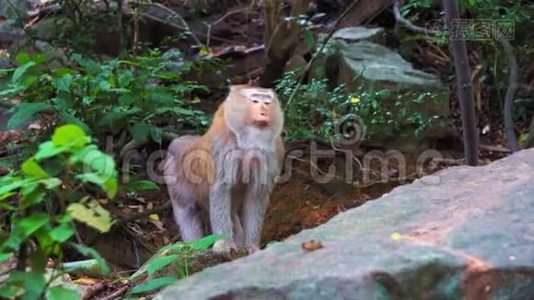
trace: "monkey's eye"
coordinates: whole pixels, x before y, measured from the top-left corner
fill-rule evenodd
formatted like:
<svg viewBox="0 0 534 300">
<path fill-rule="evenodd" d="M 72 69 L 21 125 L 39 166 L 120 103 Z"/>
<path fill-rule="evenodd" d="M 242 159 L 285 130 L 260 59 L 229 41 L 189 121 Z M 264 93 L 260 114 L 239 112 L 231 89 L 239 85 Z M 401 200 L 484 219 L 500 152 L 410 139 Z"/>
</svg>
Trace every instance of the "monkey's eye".
<svg viewBox="0 0 534 300">
<path fill-rule="evenodd" d="M 256 99 L 252 99 L 252 102 L 254 103 L 258 103 L 260 102 Z"/>
</svg>

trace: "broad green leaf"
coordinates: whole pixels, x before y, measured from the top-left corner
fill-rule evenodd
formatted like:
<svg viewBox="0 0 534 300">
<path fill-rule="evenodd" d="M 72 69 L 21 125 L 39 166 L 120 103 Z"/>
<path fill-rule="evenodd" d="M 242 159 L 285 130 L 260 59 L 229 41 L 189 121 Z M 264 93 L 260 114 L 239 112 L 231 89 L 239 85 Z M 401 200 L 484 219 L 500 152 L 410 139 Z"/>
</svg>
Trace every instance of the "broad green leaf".
<svg viewBox="0 0 534 300">
<path fill-rule="evenodd" d="M 76 290 L 69 289 L 59 286 L 55 286 L 57 287 L 51 287 L 47 289 L 46 298 L 48 300 L 76 300 L 81 299 L 80 295 L 79 294 Z"/>
<path fill-rule="evenodd" d="M 7 127 L 9 129 L 13 129 L 19 126 L 28 121 L 29 121 L 39 113 L 50 108 L 51 106 L 45 103 L 22 103 L 14 107 L 9 111 L 16 111 L 11 117 L 8 122 Z"/>
<path fill-rule="evenodd" d="M 12 78 L 12 83 L 15 84 L 21 83 L 22 79 L 23 79 L 24 75 L 26 75 L 29 70 L 36 65 L 36 63 L 32 61 L 30 61 L 18 67 L 14 72 Z"/>
<path fill-rule="evenodd" d="M 151 276 L 156 272 L 160 270 L 166 266 L 174 262 L 178 258 L 178 254 L 174 254 L 170 255 L 157 257 L 150 261 L 147 267 L 147 271 L 149 275 L 150 276 Z"/>
<path fill-rule="evenodd" d="M 215 242 L 223 237 L 222 235 L 214 234 L 201 238 L 201 239 L 189 242 L 190 247 L 195 250 L 203 250 L 207 249 L 215 243 Z"/>
<path fill-rule="evenodd" d="M 11 273 L 8 279 L 8 283 L 21 287 L 26 291 L 21 299 L 26 300 L 34 299 L 38 299 L 40 295 L 46 287 L 46 281 L 43 273 L 33 272 L 24 272 L 16 271 Z"/>
<path fill-rule="evenodd" d="M 74 77 L 70 74 L 66 74 L 61 77 L 61 78 L 54 81 L 53 84 L 57 89 L 59 91 L 68 93 L 70 92 L 70 88 L 73 78 Z"/>
<path fill-rule="evenodd" d="M 131 133 L 133 137 L 133 139 L 137 141 L 141 141 L 147 139 L 149 133 L 150 127 L 151 126 L 144 122 L 136 122 L 132 128 Z"/>
<path fill-rule="evenodd" d="M 24 174 L 30 177 L 32 177 L 37 179 L 46 178 L 50 176 L 41 168 L 41 167 L 35 160 L 34 158 L 29 158 L 22 164 L 21 169 Z"/>
<path fill-rule="evenodd" d="M 34 156 L 35 160 L 40 161 L 38 160 L 55 156 L 66 151 L 68 149 L 65 147 L 56 147 L 53 143 L 52 141 L 48 141 L 39 145 L 39 148 L 37 152 Z"/>
<path fill-rule="evenodd" d="M 73 218 L 90 226 L 98 230 L 103 233 L 109 231 L 113 223 L 110 213 L 105 209 L 94 199 L 85 205 L 81 203 L 73 203 L 68 206 L 67 211 L 71 214 Z"/>
<path fill-rule="evenodd" d="M 107 276 L 111 271 L 105 260 L 102 258 L 98 252 L 92 248 L 80 244 L 70 243 L 68 244 L 72 246 L 72 247 L 76 249 L 79 253 L 83 254 L 83 255 L 91 257 L 97 260 L 100 266 L 100 273 L 105 276 Z"/>
<path fill-rule="evenodd" d="M 18 227 L 21 232 L 24 236 L 29 236 L 39 229 L 40 228 L 49 222 L 49 215 L 44 213 L 36 213 L 32 215 L 23 219 L 18 222 Z"/>
<path fill-rule="evenodd" d="M 69 223 L 63 223 L 50 231 L 50 235 L 51 239 L 57 242 L 62 243 L 66 241 L 71 237 L 74 235 L 74 231 Z"/>
<path fill-rule="evenodd" d="M 172 277 L 160 277 L 148 281 L 148 282 L 139 285 L 134 287 L 131 291 L 132 294 L 143 293 L 153 291 L 170 285 L 176 282 L 177 280 L 176 278 Z"/>
<path fill-rule="evenodd" d="M 87 167 L 91 168 L 91 170 L 104 177 L 108 177 L 113 176 L 116 172 L 115 163 L 112 157 L 104 153 L 99 150 L 95 147 L 85 147 L 81 153 L 76 155 Z"/>
<path fill-rule="evenodd" d="M 85 145 L 91 140 L 87 137 L 83 129 L 78 126 L 71 124 L 67 124 L 69 125 L 64 125 L 56 128 L 52 137 L 52 142 L 55 146 L 60 147 L 70 147 L 81 148 Z"/>
</svg>

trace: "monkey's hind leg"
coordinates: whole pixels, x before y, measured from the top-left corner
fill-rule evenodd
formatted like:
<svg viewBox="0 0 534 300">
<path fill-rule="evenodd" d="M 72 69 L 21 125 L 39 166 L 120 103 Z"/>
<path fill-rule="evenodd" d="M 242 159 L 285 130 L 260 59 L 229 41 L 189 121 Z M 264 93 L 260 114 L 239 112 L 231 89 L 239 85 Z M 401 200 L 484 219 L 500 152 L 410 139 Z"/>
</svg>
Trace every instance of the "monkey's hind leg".
<svg viewBox="0 0 534 300">
<path fill-rule="evenodd" d="M 203 237 L 203 232 L 202 225 L 199 214 L 199 210 L 198 205 L 193 206 L 189 207 L 176 207 L 173 205 L 174 216 L 177 223 L 179 227 L 181 236 L 183 241 L 189 241 L 199 239 Z"/>
<path fill-rule="evenodd" d="M 176 193 L 170 193 L 173 208 L 173 212 L 175 220 L 178 225 L 183 242 L 202 238 L 204 234 L 200 214 L 200 208 L 196 201 L 192 199 L 187 197 L 182 197 L 187 195 Z"/>
</svg>

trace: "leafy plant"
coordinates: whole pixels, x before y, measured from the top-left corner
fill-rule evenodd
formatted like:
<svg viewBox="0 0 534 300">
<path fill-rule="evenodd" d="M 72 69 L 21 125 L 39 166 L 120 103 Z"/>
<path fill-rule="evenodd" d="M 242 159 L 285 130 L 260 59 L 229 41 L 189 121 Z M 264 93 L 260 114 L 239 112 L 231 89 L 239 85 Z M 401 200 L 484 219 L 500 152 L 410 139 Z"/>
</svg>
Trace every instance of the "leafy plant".
<svg viewBox="0 0 534 300">
<path fill-rule="evenodd" d="M 77 292 L 61 286 L 54 286 L 54 282 L 63 274 L 62 262 L 64 246 L 68 245 L 83 254 L 96 258 L 100 265 L 100 269 L 104 274 L 109 272 L 109 268 L 94 249 L 68 242 L 75 232 L 72 221 L 79 221 L 102 232 L 108 231 L 113 221 L 109 212 L 101 206 L 94 196 L 90 196 L 86 189 L 97 187 L 105 193 L 105 197 L 113 199 L 117 192 L 117 174 L 114 160 L 99 150 L 81 128 L 75 125 L 70 124 L 56 128 L 50 141 L 43 142 L 36 153 L 25 161 L 18 172 L 13 172 L 0 179 L 0 207 L 7 211 L 11 219 L 11 229 L 9 233 L 3 232 L 0 241 L 0 261 L 3 262 L 15 256 L 17 260 L 17 271 L 12 272 L 9 277 L 0 287 L 0 297 L 7 298 L 37 299 L 45 295 L 49 299 L 78 299 Z M 55 259 L 55 269 L 51 272 L 47 271 L 46 266 L 49 257 Z M 29 245 L 37 244 L 36 250 L 31 251 Z M 26 261 L 28 257 L 30 269 L 26 271 Z"/>
<path fill-rule="evenodd" d="M 210 235 L 201 239 L 189 242 L 179 242 L 174 244 L 170 244 L 162 248 L 142 267 L 130 278 L 135 280 L 146 274 L 150 278 L 145 282 L 136 286 L 131 290 L 130 294 L 140 294 L 157 290 L 176 282 L 177 279 L 189 276 L 189 260 L 191 256 L 200 251 L 207 249 L 222 237 L 218 235 Z"/>
<path fill-rule="evenodd" d="M 22 52 L 15 58 L 19 65 L 11 74 L 11 80 L 7 88 L 0 92 L 0 96 L 10 99 L 19 98 L 22 102 L 10 110 L 15 113 L 9 120 L 8 127 L 13 128 L 26 122 L 43 112 L 53 113 L 61 123 L 71 123 L 80 126 L 87 133 L 102 141 L 105 135 L 117 135 L 121 137 L 117 147 L 119 148 L 132 139 L 139 141 L 149 139 L 161 143 L 166 124 L 161 120 L 169 120 L 170 126 L 178 126 L 182 128 L 201 128 L 209 122 L 202 112 L 190 108 L 189 104 L 198 99 L 192 97 L 193 92 L 207 89 L 197 83 L 185 80 L 184 76 L 195 69 L 194 64 L 185 61 L 180 52 L 168 52 L 162 55 L 159 51 L 151 51 L 145 56 L 140 56 L 131 60 L 112 60 L 102 64 L 78 54 L 72 55 L 73 63 L 71 67 L 50 68 L 42 54 L 31 56 Z M 48 125 L 52 127 L 55 122 Z"/>
<path fill-rule="evenodd" d="M 291 103 L 287 103 L 285 109 L 286 113 L 285 126 L 289 139 L 312 139 L 317 136 L 335 141 L 344 137 L 339 129 L 340 123 L 345 121 L 347 116 L 355 115 L 360 119 L 361 125 L 365 127 L 363 139 L 372 140 L 379 135 L 394 135 L 406 124 L 415 124 L 415 135 L 421 133 L 433 123 L 436 117 L 424 115 L 416 109 L 419 105 L 434 98 L 433 93 L 408 92 L 398 95 L 393 102 L 391 93 L 387 90 L 366 90 L 361 87 L 354 92 L 347 92 L 343 84 L 329 91 L 327 79 L 321 80 L 312 79 L 308 84 L 301 86 Z M 293 72 L 287 72 L 277 85 L 276 89 L 282 99 L 286 101 L 290 96 L 297 83 Z"/>
</svg>

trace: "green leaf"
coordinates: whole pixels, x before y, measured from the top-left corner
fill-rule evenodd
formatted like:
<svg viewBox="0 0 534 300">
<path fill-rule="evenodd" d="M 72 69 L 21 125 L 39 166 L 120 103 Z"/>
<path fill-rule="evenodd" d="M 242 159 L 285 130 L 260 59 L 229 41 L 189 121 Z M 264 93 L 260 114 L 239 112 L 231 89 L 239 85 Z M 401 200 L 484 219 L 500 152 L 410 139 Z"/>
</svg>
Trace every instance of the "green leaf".
<svg viewBox="0 0 534 300">
<path fill-rule="evenodd" d="M 178 254 L 172 254 L 172 255 L 157 257 L 150 261 L 147 267 L 147 271 L 149 275 L 150 276 L 151 276 L 156 272 L 160 270 L 166 266 L 174 262 L 178 258 Z"/>
<path fill-rule="evenodd" d="M 35 190 L 34 188 L 31 192 L 23 192 L 23 198 L 21 204 L 21 209 L 25 209 L 29 207 L 42 202 L 44 198 L 44 194 L 41 186 L 40 188 L 38 184 Z"/>
<path fill-rule="evenodd" d="M 13 107 L 10 111 L 16 111 L 11 117 L 8 122 L 7 127 L 9 129 L 13 129 L 32 119 L 34 117 L 39 113 L 50 108 L 51 106 L 45 103 L 22 103 L 18 105 Z"/>
<path fill-rule="evenodd" d="M 36 213 L 26 218 L 25 218 L 18 222 L 18 227 L 21 233 L 25 236 L 29 236 L 46 224 L 49 222 L 49 215 L 48 215 L 44 213 Z"/>
<path fill-rule="evenodd" d="M 98 63 L 97 63 L 93 60 L 85 58 L 84 58 L 79 54 L 75 54 L 71 57 L 82 67 L 90 74 L 94 75 L 98 74 L 101 70 L 101 68 Z"/>
<path fill-rule="evenodd" d="M 91 131 L 87 124 L 78 118 L 71 114 L 66 112 L 61 112 L 60 114 L 59 112 L 59 117 L 63 122 L 73 124 L 78 126 L 82 128 L 87 134 L 91 134 Z"/>
<path fill-rule="evenodd" d="M 131 130 L 131 133 L 133 137 L 133 139 L 137 141 L 141 141 L 147 139 L 149 132 L 151 126 L 149 125 L 145 122 L 138 122 L 136 123 L 135 123 Z"/>
<path fill-rule="evenodd" d="M 11 253 L 0 253 L 0 263 L 2 263 L 12 257 L 14 255 Z"/>
<path fill-rule="evenodd" d="M 156 278 L 149 281 L 143 284 L 137 286 L 132 289 L 131 292 L 132 294 L 143 293 L 151 291 L 165 287 L 170 285 L 176 282 L 177 280 L 176 278 L 172 277 L 159 277 L 161 278 Z"/>
<path fill-rule="evenodd" d="M 3 285 L 0 289 L 0 298 L 5 299 L 16 299 L 20 298 L 20 296 L 24 294 L 24 288 L 12 285 Z"/>
<path fill-rule="evenodd" d="M 22 287 L 25 291 L 24 295 L 21 299 L 25 300 L 26 299 L 38 299 L 40 295 L 46 287 L 46 281 L 43 273 L 35 272 L 24 272 L 16 271 L 11 273 L 8 279 L 8 283 L 10 283 L 16 286 Z"/>
<path fill-rule="evenodd" d="M 92 248 L 80 244 L 70 243 L 68 244 L 70 245 L 74 248 L 80 253 L 86 256 L 88 256 L 97 260 L 100 266 L 100 273 L 105 276 L 107 276 L 111 271 L 105 260 L 103 259 L 97 251 Z"/>
<path fill-rule="evenodd" d="M 52 157 L 57 155 L 66 151 L 68 149 L 65 147 L 56 147 L 53 143 L 52 141 L 48 141 L 39 145 L 39 148 L 37 152 L 34 156 L 34 159 L 38 161 L 42 159 Z"/>
<path fill-rule="evenodd" d="M 79 294 L 76 290 L 69 289 L 59 286 L 55 286 L 57 287 L 52 287 L 48 288 L 46 295 L 46 299 L 49 300 L 76 300 L 81 299 L 80 295 Z"/>
<path fill-rule="evenodd" d="M 57 242 L 62 243 L 66 241 L 71 237 L 74 235 L 74 231 L 69 223 L 63 223 L 50 231 L 50 236 L 52 240 Z"/>
<path fill-rule="evenodd" d="M 69 125 L 64 125 L 56 128 L 52 137 L 52 142 L 55 146 L 59 147 L 63 146 L 66 147 L 70 147 L 81 148 L 87 144 L 91 140 L 86 135 L 83 129 L 78 126 L 71 124 L 67 124 Z"/>
<path fill-rule="evenodd" d="M 3 195 L 10 192 L 20 188 L 27 185 L 31 183 L 35 180 L 31 178 L 27 178 L 29 179 L 19 179 L 14 181 L 14 182 L 1 186 L 0 187 L 0 195 Z"/>
<path fill-rule="evenodd" d="M 55 178 L 51 178 L 40 180 L 39 183 L 41 183 L 45 185 L 46 189 L 53 189 L 61 185 L 62 181 L 60 179 L 53 177 Z"/>
<path fill-rule="evenodd" d="M 46 178 L 50 176 L 41 168 L 41 167 L 35 160 L 34 158 L 29 158 L 22 164 L 21 169 L 24 174 L 30 177 L 32 177 L 37 179 Z"/>
<path fill-rule="evenodd" d="M 61 78 L 54 81 L 53 84 L 57 89 L 59 91 L 65 92 L 68 93 L 70 92 L 70 88 L 73 78 L 74 77 L 70 74 L 66 74 L 61 77 Z"/>
<path fill-rule="evenodd" d="M 128 183 L 125 187 L 128 191 L 136 192 L 152 190 L 159 190 L 159 187 L 155 182 L 147 180 L 138 180 L 136 181 L 132 181 Z"/>
<path fill-rule="evenodd" d="M 203 250 L 207 249 L 211 246 L 218 240 L 224 237 L 223 236 L 223 235 L 216 234 L 212 234 L 197 240 L 189 242 L 190 247 L 194 250 Z"/>
<path fill-rule="evenodd" d="M 29 70 L 36 65 L 36 63 L 32 61 L 30 61 L 18 67 L 14 72 L 12 78 L 12 83 L 14 84 L 18 84 L 22 83 L 22 80 Z"/>
<path fill-rule="evenodd" d="M 157 103 L 158 104 L 169 104 L 173 102 L 174 98 L 173 94 L 169 93 L 164 87 L 158 86 L 151 86 L 153 87 L 148 87 L 146 90 L 148 99 Z"/>
<path fill-rule="evenodd" d="M 19 65 L 22 65 L 28 63 L 30 60 L 30 56 L 25 52 L 21 52 L 16 55 L 15 60 Z"/>
<path fill-rule="evenodd" d="M 150 135 L 153 141 L 157 142 L 159 144 L 163 143 L 162 142 L 162 130 L 159 128 L 155 127 L 151 127 L 150 130 Z"/>
<path fill-rule="evenodd" d="M 312 32 L 313 31 L 307 30 L 304 33 L 304 43 L 306 47 L 312 47 L 314 45 L 315 41 L 315 39 Z"/>
<path fill-rule="evenodd" d="M 81 174 L 76 176 L 75 178 L 83 181 L 84 182 L 90 182 L 95 184 L 101 187 L 106 193 L 109 198 L 113 199 L 116 195 L 118 188 L 117 181 L 115 177 L 108 175 L 103 175 L 95 173 L 87 173 L 85 174 Z"/>
<path fill-rule="evenodd" d="M 73 203 L 68 206 L 67 211 L 71 214 L 73 218 L 90 226 L 98 230 L 103 233 L 107 232 L 112 227 L 113 221 L 109 212 L 101 206 L 96 200 L 92 200 L 86 205 L 79 203 Z"/>
<path fill-rule="evenodd" d="M 86 147 L 81 151 L 75 154 L 76 160 L 83 162 L 84 165 L 88 167 L 97 174 L 103 177 L 108 177 L 114 176 L 116 172 L 115 166 L 115 162 L 112 157 L 102 152 L 94 145 L 90 145 Z M 108 179 L 104 178 L 104 181 Z"/>
</svg>

